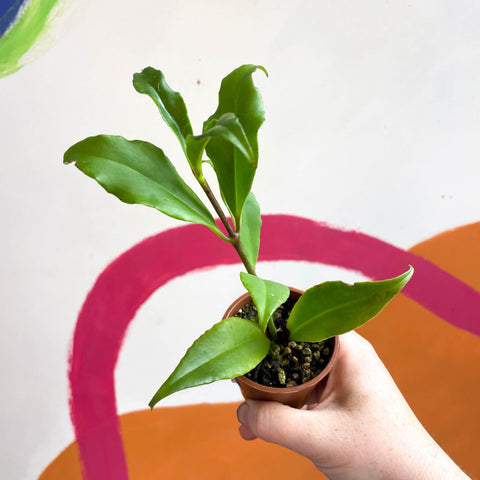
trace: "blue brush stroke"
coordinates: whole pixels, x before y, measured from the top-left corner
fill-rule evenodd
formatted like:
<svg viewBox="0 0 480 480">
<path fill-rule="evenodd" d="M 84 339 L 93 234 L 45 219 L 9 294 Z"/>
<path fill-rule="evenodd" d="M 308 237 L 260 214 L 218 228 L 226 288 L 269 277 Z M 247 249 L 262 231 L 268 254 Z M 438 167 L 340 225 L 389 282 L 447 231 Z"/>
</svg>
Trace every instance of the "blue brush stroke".
<svg viewBox="0 0 480 480">
<path fill-rule="evenodd" d="M 29 0 L 0 0 L 0 39 L 14 22 L 21 7 L 26 4 Z"/>
</svg>

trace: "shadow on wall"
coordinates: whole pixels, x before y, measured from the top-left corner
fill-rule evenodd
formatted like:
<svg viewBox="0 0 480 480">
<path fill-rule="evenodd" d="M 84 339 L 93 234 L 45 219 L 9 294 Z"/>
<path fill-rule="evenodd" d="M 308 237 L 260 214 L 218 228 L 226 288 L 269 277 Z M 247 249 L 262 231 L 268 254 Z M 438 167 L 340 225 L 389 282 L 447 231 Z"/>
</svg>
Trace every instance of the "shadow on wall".
<svg viewBox="0 0 480 480">
<path fill-rule="evenodd" d="M 113 371 L 126 329 L 140 305 L 158 288 L 172 278 L 201 267 L 237 262 L 227 247 L 212 250 L 207 236 L 204 259 L 188 258 L 188 239 L 196 225 L 188 225 L 167 231 L 144 241 L 121 256 L 102 273 L 85 303 L 77 323 L 70 374 L 72 397 L 72 419 L 78 440 L 60 454 L 42 474 L 39 480 L 82 479 L 94 480 L 117 479 L 145 480 L 158 478 L 199 479 L 244 479 L 246 473 L 254 480 L 270 477 L 274 469 L 280 475 L 290 471 L 297 476 L 316 472 L 310 462 L 280 447 L 257 441 L 252 444 L 241 440 L 237 432 L 234 403 L 162 408 L 131 413 L 116 417 Z M 279 215 L 264 216 L 261 260 L 305 260 L 337 265 L 359 271 L 374 279 L 390 276 L 411 262 L 416 270 L 416 280 L 381 313 L 381 319 L 369 323 L 360 330 L 374 345 L 421 421 L 458 464 L 474 477 L 480 475 L 475 438 L 480 430 L 478 407 L 480 403 L 480 321 L 480 222 L 444 233 L 405 252 L 366 235 L 336 229 L 304 219 Z M 106 351 L 105 332 L 94 346 L 91 341 L 92 318 L 99 334 L 99 306 L 114 293 L 117 298 L 121 291 L 122 306 L 111 303 L 103 314 L 106 319 L 117 318 L 117 338 L 112 342 L 111 323 L 108 336 L 110 352 Z M 271 234 L 286 225 L 295 233 L 283 239 Z M 148 251 L 152 248 L 165 254 L 153 266 Z M 194 237 L 200 244 L 205 238 L 200 227 Z M 183 256 L 176 255 L 175 250 L 183 251 Z M 126 270 L 130 281 L 124 282 Z"/>
</svg>

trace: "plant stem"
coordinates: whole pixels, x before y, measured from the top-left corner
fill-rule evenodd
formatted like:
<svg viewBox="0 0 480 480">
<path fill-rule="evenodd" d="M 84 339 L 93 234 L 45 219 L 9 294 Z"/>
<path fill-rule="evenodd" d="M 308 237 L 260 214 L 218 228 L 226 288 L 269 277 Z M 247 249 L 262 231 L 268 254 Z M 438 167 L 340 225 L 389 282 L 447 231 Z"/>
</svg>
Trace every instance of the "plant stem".
<svg viewBox="0 0 480 480">
<path fill-rule="evenodd" d="M 257 276 L 254 268 L 251 264 L 245 252 L 241 243 L 239 234 L 232 226 L 225 215 L 219 203 L 214 195 L 205 178 L 196 175 L 196 177 L 213 207 L 219 217 L 227 232 L 228 236 L 227 240 L 235 249 L 246 269 L 248 273 Z"/>
<path fill-rule="evenodd" d="M 215 211 L 219 217 L 227 232 L 229 238 L 233 238 L 236 234 L 236 233 L 228 221 L 221 207 L 208 184 L 208 183 L 204 177 L 198 178 L 198 180 L 208 198 L 212 205 Z"/>
<path fill-rule="evenodd" d="M 277 330 L 274 324 L 273 318 L 271 317 L 270 317 L 267 324 L 268 329 L 271 336 L 273 340 L 276 340 L 277 338 Z"/>
<path fill-rule="evenodd" d="M 249 274 L 256 276 L 256 273 L 254 268 L 251 264 L 244 250 L 240 240 L 240 236 L 239 234 L 235 232 L 235 238 L 233 238 L 231 243 L 236 250 L 246 269 Z"/>
</svg>

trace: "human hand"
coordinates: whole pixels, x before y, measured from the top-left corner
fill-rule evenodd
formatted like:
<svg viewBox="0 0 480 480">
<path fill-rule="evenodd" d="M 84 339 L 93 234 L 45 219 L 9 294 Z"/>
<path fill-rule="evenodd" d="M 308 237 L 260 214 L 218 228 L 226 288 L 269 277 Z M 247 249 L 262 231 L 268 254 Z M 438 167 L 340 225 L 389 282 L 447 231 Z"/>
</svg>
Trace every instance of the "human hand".
<svg viewBox="0 0 480 480">
<path fill-rule="evenodd" d="M 316 390 L 307 401 L 308 405 L 300 410 L 274 402 L 248 400 L 240 405 L 237 414 L 241 425 L 239 430 L 242 437 L 248 441 L 258 437 L 291 449 L 310 459 L 330 480 L 384 479 L 393 480 L 408 479 L 425 480 L 445 478 L 462 480 L 469 479 L 441 449 L 424 429 L 411 410 L 385 367 L 369 342 L 353 331 L 341 336 L 339 355 L 323 390 Z"/>
</svg>

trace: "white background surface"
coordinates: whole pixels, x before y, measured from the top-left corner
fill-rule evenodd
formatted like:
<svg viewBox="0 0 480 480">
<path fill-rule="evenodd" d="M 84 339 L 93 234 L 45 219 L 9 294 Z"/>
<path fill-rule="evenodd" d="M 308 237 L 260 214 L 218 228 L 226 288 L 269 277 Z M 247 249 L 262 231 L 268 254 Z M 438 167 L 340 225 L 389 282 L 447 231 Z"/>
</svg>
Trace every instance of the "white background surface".
<svg viewBox="0 0 480 480">
<path fill-rule="evenodd" d="M 62 153 L 73 143 L 91 134 L 108 133 L 151 141 L 163 148 L 182 173 L 189 174 L 174 136 L 164 125 L 152 101 L 134 92 L 130 76 L 149 64 L 164 71 L 171 87 L 183 93 L 195 131 L 215 109 L 220 79 L 241 63 L 260 63 L 268 69 L 269 79 L 258 73 L 254 77 L 264 96 L 267 120 L 260 132 L 260 162 L 254 189 L 264 213 L 289 213 L 368 233 L 405 249 L 446 229 L 479 220 L 480 136 L 480 5 L 474 1 L 320 1 L 266 0 L 220 1 L 96 0 L 79 9 L 51 50 L 16 73 L 0 80 L 0 164 L 1 266 L 0 374 L 2 389 L 0 417 L 0 460 L 3 479 L 33 480 L 74 439 L 68 412 L 67 357 L 77 313 L 88 291 L 107 264 L 139 240 L 180 223 L 145 207 L 125 206 L 71 166 L 62 166 Z M 179 278 L 157 292 L 143 307 L 129 330 L 116 373 L 119 412 L 142 409 L 177 360 L 161 368 L 158 362 L 158 347 L 172 348 L 178 359 L 192 340 L 218 319 L 231 299 L 242 291 L 237 275 L 239 267 L 224 267 Z M 333 271 L 318 265 L 284 263 L 260 265 L 260 274 L 301 287 L 332 277 L 356 280 L 354 273 Z M 235 400 L 240 393 L 228 382 L 179 393 L 166 400 L 165 404 Z M 192 304 L 198 298 L 205 307 L 205 314 L 194 320 Z M 218 286 L 224 302 L 211 301 L 209 294 Z M 179 328 L 189 333 L 177 343 Z"/>
</svg>

